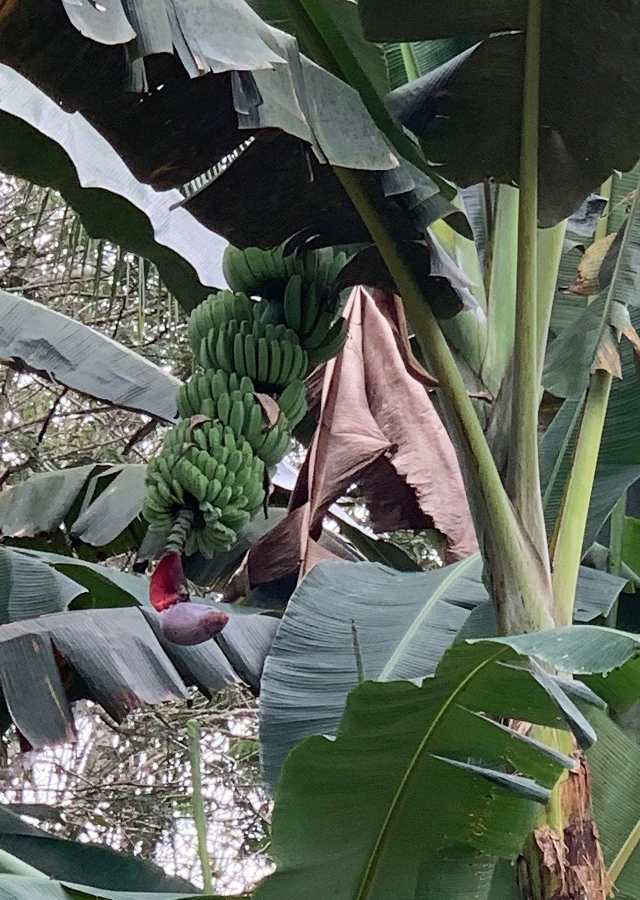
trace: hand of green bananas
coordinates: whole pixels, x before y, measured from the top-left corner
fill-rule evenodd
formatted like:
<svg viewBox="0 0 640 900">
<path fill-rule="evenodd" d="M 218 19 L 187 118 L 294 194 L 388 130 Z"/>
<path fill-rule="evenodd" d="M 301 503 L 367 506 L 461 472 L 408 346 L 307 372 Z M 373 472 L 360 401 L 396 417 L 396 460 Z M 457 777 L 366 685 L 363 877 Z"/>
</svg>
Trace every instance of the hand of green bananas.
<svg viewBox="0 0 640 900">
<path fill-rule="evenodd" d="M 341 351 L 346 339 L 347 324 L 338 314 L 331 287 L 345 260 L 344 254 L 335 256 L 331 249 L 286 257 L 280 248 L 267 252 L 252 247 L 242 251 L 229 247 L 224 257 L 225 275 L 232 288 L 209 296 L 191 313 L 188 330 L 191 347 L 203 370 L 180 388 L 177 398 L 179 421 L 166 435 L 160 454 L 148 463 L 146 496 L 143 512 L 151 530 L 169 534 L 182 508 L 194 512 L 192 529 L 183 548 L 187 556 L 198 551 L 208 558 L 234 544 L 238 534 L 265 502 L 265 474 L 289 451 L 292 430 L 304 416 L 307 410 L 303 380 L 310 370 Z M 274 394 L 281 411 L 278 421 L 270 426 L 255 392 Z M 257 302 L 248 295 L 267 297 Z"/>
</svg>

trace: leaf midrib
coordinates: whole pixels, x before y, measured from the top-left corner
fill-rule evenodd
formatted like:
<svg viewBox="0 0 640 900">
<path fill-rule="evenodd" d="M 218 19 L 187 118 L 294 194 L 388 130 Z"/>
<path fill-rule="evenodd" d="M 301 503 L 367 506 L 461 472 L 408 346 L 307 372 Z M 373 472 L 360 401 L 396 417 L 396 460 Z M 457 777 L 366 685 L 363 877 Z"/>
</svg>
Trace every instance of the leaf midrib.
<svg viewBox="0 0 640 900">
<path fill-rule="evenodd" d="M 414 638 L 417 632 L 435 605 L 444 595 L 446 591 L 471 565 L 477 562 L 480 554 L 478 552 L 457 564 L 454 571 L 450 572 L 432 594 L 401 639 L 378 677 L 377 681 L 387 681 L 393 674 L 394 669 L 406 648 Z"/>
<path fill-rule="evenodd" d="M 472 669 L 448 698 L 426 732 L 408 766 L 393 797 L 378 837 L 369 857 L 359 889 L 354 896 L 354 900 L 366 900 L 370 897 L 373 886 L 377 866 L 381 857 L 396 811 L 399 807 L 401 798 L 408 782 L 427 744 L 447 712 L 470 681 L 484 668 L 495 661 L 499 656 L 504 655 L 508 648 L 504 647 Z"/>
</svg>

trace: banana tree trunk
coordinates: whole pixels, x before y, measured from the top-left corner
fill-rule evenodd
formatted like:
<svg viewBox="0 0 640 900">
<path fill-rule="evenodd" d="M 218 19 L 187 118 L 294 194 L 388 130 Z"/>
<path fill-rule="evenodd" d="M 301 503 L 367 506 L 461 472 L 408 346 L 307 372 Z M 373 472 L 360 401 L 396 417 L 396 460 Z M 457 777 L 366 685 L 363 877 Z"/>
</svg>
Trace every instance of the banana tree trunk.
<svg viewBox="0 0 640 900">
<path fill-rule="evenodd" d="M 577 766 L 559 786 L 555 800 L 555 811 L 550 811 L 534 830 L 516 863 L 516 871 L 521 900 L 603 900 L 610 896 L 612 888 L 603 859 L 597 828 L 592 814 L 590 781 L 587 763 L 581 751 L 575 750 L 573 755 Z"/>
</svg>

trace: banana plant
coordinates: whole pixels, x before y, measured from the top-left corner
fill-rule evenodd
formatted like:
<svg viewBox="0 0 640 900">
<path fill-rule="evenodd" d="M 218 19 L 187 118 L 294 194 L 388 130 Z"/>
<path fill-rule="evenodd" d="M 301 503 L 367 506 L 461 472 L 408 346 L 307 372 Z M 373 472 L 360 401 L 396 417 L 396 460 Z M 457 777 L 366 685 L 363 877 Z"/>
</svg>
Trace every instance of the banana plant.
<svg viewBox="0 0 640 900">
<path fill-rule="evenodd" d="M 352 3 L 300 0 L 255 7 L 283 32 L 269 27 L 240 0 L 196 16 L 186 0 L 158 4 L 152 14 L 137 3 L 134 29 L 119 2 L 103 13 L 91 4 L 56 6 L 52 0 L 39 18 L 36 4 L 10 6 L 0 21 L 0 57 L 23 68 L 58 100 L 83 111 L 121 151 L 138 176 L 164 188 L 186 181 L 233 149 L 239 156 L 188 206 L 199 219 L 243 245 L 277 246 L 283 239 L 313 237 L 320 243 L 371 242 L 402 301 L 426 364 L 437 381 L 442 413 L 457 449 L 499 634 L 513 654 L 537 658 L 542 667 L 485 645 L 477 699 L 465 677 L 475 684 L 474 645 L 451 651 L 425 686 L 363 685 L 356 689 L 334 744 L 306 743 L 292 753 L 279 789 L 275 846 L 284 868 L 257 896 L 295 896 L 394 897 L 393 874 L 406 848 L 412 861 L 394 895 L 415 900 L 444 894 L 485 897 L 492 888 L 485 857 L 514 859 L 521 897 L 531 900 L 583 895 L 586 871 L 588 900 L 602 900 L 619 871 L 619 862 L 607 872 L 593 819 L 584 749 L 594 735 L 546 669 L 578 674 L 615 668 L 637 647 L 630 637 L 598 630 L 585 639 L 597 657 L 583 657 L 580 633 L 572 625 L 591 495 L 614 382 L 622 375 L 620 338 L 637 345 L 633 321 L 640 240 L 640 201 L 635 194 L 604 295 L 587 317 L 595 336 L 588 354 L 582 396 L 568 398 L 557 456 L 543 495 L 540 484 L 538 425 L 543 366 L 567 219 L 582 199 L 605 183 L 613 171 L 633 168 L 640 148 L 640 80 L 634 54 L 638 36 L 638 3 L 588 0 L 578 18 L 569 0 L 441 4 L 360 0 L 365 37 L 375 42 L 402 42 L 388 58 L 403 62 L 405 81 L 387 99 L 380 53 L 361 38 Z M 459 266 L 468 309 L 445 323 L 434 314 L 434 280 Z M 420 830 L 429 797 L 424 784 L 440 782 L 471 801 L 464 824 L 446 806 L 452 794 L 436 794 L 443 826 Z M 367 848 L 352 827 L 364 776 L 383 785 L 367 812 Z M 143 103 L 130 99 L 114 74 L 113 52 L 134 39 L 137 53 L 127 54 L 128 86 L 148 90 Z M 529 721 L 535 728 L 522 746 L 511 728 L 500 745 L 482 714 Z M 210 117 L 186 121 L 184 69 Z M 348 800 L 324 841 L 318 841 L 319 823 L 342 790 Z M 523 671 L 545 694 L 539 705 L 525 705 L 520 678 Z M 147 57 L 175 51 L 177 68 L 147 69 Z M 475 728 L 455 732 L 454 700 L 459 697 Z M 337 885 L 336 856 L 349 860 L 351 879 Z M 470 397 L 469 381 L 489 394 L 489 410 Z M 71 78 L 60 57 L 80 63 L 84 78 Z M 164 526 L 170 493 L 150 513 Z M 544 504 L 555 492 L 561 493 L 552 522 Z M 143 123 L 155 127 L 154 141 L 139 140 Z M 561 716 L 570 719 L 572 738 L 557 732 Z M 504 688 L 504 705 L 488 701 L 497 685 Z M 477 248 L 468 240 L 468 218 L 476 223 Z M 417 51 L 412 41 L 446 41 Z M 239 150 L 248 128 L 255 132 L 253 143 Z M 419 69 L 437 58 L 440 65 L 432 72 Z M 191 493 L 207 493 L 199 477 Z M 514 763 L 511 747 L 525 747 Z M 571 772 L 556 782 L 565 763 Z"/>
</svg>

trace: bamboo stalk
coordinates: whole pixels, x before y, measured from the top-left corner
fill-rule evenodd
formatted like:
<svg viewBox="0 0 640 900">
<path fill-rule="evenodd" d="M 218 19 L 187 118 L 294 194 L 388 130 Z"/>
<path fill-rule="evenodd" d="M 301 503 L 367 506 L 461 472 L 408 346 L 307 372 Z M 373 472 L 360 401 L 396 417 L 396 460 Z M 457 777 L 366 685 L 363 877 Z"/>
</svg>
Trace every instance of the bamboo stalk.
<svg viewBox="0 0 640 900">
<path fill-rule="evenodd" d="M 192 781 L 192 800 L 193 814 L 197 835 L 198 850 L 202 873 L 203 884 L 205 893 L 213 894 L 213 881 L 212 872 L 207 845 L 207 827 L 202 788 L 202 778 L 200 744 L 200 729 L 197 721 L 192 719 L 187 722 L 187 731 Z"/>
</svg>

